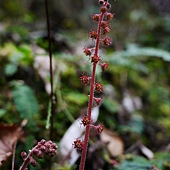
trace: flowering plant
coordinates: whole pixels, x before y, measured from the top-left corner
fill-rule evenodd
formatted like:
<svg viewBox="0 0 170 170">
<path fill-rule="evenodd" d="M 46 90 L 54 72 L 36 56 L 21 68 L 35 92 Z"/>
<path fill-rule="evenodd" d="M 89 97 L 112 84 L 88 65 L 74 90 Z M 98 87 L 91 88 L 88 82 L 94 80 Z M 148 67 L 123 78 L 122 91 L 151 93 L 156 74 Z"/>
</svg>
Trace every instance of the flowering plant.
<svg viewBox="0 0 170 170">
<path fill-rule="evenodd" d="M 91 16 L 92 20 L 98 23 L 97 30 L 91 30 L 89 33 L 89 37 L 95 42 L 95 46 L 93 48 L 89 48 L 85 47 L 84 50 L 84 54 L 89 57 L 90 62 L 91 60 L 92 66 L 92 71 L 91 76 L 88 76 L 84 74 L 80 76 L 80 80 L 83 85 L 90 85 L 90 92 L 88 104 L 87 114 L 82 118 L 81 123 L 82 124 L 86 127 L 85 132 L 85 136 L 83 141 L 76 139 L 73 144 L 75 149 L 76 149 L 82 153 L 81 155 L 80 170 L 84 170 L 87 151 L 89 136 L 90 130 L 91 128 L 95 128 L 97 133 L 101 133 L 102 132 L 104 128 L 103 124 L 95 126 L 92 121 L 91 114 L 94 101 L 97 106 L 101 103 L 102 99 L 101 97 L 94 97 L 95 93 L 101 94 L 103 91 L 103 86 L 100 82 L 96 82 L 95 78 L 96 76 L 96 66 L 100 66 L 102 70 L 102 72 L 105 72 L 108 67 L 108 63 L 107 62 L 103 62 L 100 55 L 99 54 L 99 46 L 101 42 L 104 46 L 108 46 L 111 44 L 111 40 L 106 34 L 110 32 L 110 27 L 109 23 L 112 19 L 113 18 L 113 14 L 109 12 L 111 6 L 108 0 L 99 0 L 99 4 L 101 5 L 100 12 L 99 14 L 95 14 Z"/>
</svg>

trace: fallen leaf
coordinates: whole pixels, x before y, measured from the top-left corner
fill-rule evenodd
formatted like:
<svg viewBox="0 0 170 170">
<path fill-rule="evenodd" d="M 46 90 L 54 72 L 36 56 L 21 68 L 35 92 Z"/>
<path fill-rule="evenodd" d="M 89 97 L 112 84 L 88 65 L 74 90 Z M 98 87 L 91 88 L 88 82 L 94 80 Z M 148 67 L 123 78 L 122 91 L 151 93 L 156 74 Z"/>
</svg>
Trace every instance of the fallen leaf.
<svg viewBox="0 0 170 170">
<path fill-rule="evenodd" d="M 104 129 L 102 133 L 100 135 L 101 141 L 105 143 L 108 150 L 111 155 L 112 156 L 114 157 L 122 154 L 124 150 L 124 144 L 122 140 L 116 133 L 111 131 L 112 130 Z"/>
<path fill-rule="evenodd" d="M 6 162 L 8 158 L 12 155 L 14 147 L 20 137 L 22 133 L 22 128 L 27 122 L 27 120 L 23 120 L 21 124 L 18 126 L 14 124 L 12 125 L 7 125 L 0 123 L 0 168 L 4 163 L 5 162 Z"/>
</svg>

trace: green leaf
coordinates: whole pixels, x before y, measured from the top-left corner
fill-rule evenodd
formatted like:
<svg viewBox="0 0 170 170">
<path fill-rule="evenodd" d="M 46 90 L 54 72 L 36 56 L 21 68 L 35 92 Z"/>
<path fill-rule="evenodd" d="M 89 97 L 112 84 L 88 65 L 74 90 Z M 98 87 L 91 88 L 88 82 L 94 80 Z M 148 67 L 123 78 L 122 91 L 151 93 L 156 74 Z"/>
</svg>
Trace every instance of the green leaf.
<svg viewBox="0 0 170 170">
<path fill-rule="evenodd" d="M 131 44 L 129 45 L 128 46 L 127 50 L 121 52 L 117 52 L 113 55 L 119 57 L 138 57 L 142 56 L 143 58 L 143 56 L 154 57 L 162 58 L 165 62 L 166 61 L 170 62 L 170 53 L 167 51 L 161 49 L 149 47 L 141 47 L 143 48 L 136 46 L 138 45 Z"/>
<path fill-rule="evenodd" d="M 0 109 L 0 117 L 1 117 L 6 114 L 6 110 L 2 109 Z"/>
<path fill-rule="evenodd" d="M 20 114 L 21 119 L 22 118 L 25 118 L 32 119 L 33 116 L 38 113 L 39 109 L 38 103 L 34 93 L 32 89 L 29 87 L 25 85 L 20 85 L 17 83 L 16 83 L 14 88 L 12 92 L 12 96 L 14 101 L 14 104 L 17 110 Z"/>
<path fill-rule="evenodd" d="M 66 100 L 69 102 L 74 103 L 78 105 L 83 105 L 86 101 L 87 103 L 88 97 L 88 96 L 84 94 L 79 93 L 75 91 L 73 92 L 71 92 L 66 95 L 65 96 Z"/>
<path fill-rule="evenodd" d="M 7 76 L 11 76 L 17 72 L 17 66 L 18 65 L 14 64 L 10 63 L 12 64 L 7 64 L 5 68 L 5 73 Z"/>
<path fill-rule="evenodd" d="M 149 164 L 149 162 L 141 158 L 141 159 L 133 161 L 131 161 L 125 160 L 122 164 L 118 166 L 117 170 L 144 170 L 151 169 L 152 165 Z"/>
<path fill-rule="evenodd" d="M 119 104 L 117 102 L 107 98 L 103 100 L 103 104 L 106 108 L 107 110 L 113 113 L 117 112 L 119 109 Z"/>
<path fill-rule="evenodd" d="M 152 166 L 154 166 L 158 168 L 160 170 L 170 169 L 169 168 L 170 157 L 169 153 L 156 153 L 154 157 L 154 159 L 149 160 L 143 157 L 138 156 L 134 156 L 130 159 L 126 159 L 121 162 L 116 168 L 116 170 L 147 170 L 152 169 Z"/>
<path fill-rule="evenodd" d="M 119 128 L 120 128 L 119 130 L 123 132 L 132 132 L 140 134 L 143 132 L 144 126 L 144 122 L 143 118 L 139 115 L 132 115 L 132 116 L 131 120 L 130 120 L 128 125 L 120 125 Z"/>
</svg>

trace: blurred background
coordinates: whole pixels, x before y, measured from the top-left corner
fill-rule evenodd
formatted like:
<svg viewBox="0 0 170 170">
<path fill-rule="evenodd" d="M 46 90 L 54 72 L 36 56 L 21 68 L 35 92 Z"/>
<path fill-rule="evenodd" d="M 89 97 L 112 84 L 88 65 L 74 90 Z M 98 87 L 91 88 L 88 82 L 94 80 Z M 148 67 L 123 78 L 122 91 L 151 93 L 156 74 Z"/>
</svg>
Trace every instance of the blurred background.
<svg viewBox="0 0 170 170">
<path fill-rule="evenodd" d="M 169 154 L 170 148 L 170 58 L 170 0 L 150 0 L 146 1 L 130 0 L 118 0 L 110 2 L 112 6 L 110 12 L 115 14 L 113 19 L 110 24 L 111 31 L 108 35 L 112 40 L 112 44 L 107 48 L 101 46 L 100 53 L 103 61 L 108 61 L 109 65 L 108 70 L 103 74 L 98 67 L 97 74 L 97 80 L 104 84 L 105 89 L 103 95 L 104 100 L 99 109 L 99 113 L 98 122 L 102 122 L 105 126 L 106 130 L 106 134 L 112 139 L 108 141 L 99 136 L 92 134 L 92 140 L 90 144 L 92 158 L 89 156 L 87 163 L 87 169 L 99 170 L 100 169 L 110 170 L 115 169 L 119 170 L 138 169 L 144 170 L 147 168 L 170 169 L 170 158 Z M 19 124 L 23 119 L 27 119 L 28 123 L 24 128 L 24 134 L 22 138 L 18 143 L 16 150 L 15 165 L 17 169 L 22 162 L 20 157 L 20 153 L 23 149 L 28 151 L 34 145 L 42 138 L 48 138 L 48 108 L 50 88 L 50 83 L 48 51 L 48 42 L 46 26 L 45 1 L 39 0 L 14 0 L 0 0 L 0 48 L 0 122 L 3 124 Z M 74 120 L 83 115 L 87 107 L 88 95 L 89 91 L 88 86 L 83 87 L 79 80 L 79 76 L 83 73 L 90 75 L 91 64 L 83 53 L 83 48 L 87 46 L 92 46 L 95 44 L 88 38 L 88 32 L 92 29 L 96 29 L 96 24 L 91 19 L 91 15 L 99 12 L 99 5 L 97 0 L 52 0 L 48 1 L 49 7 L 50 23 L 52 39 L 52 44 L 54 71 L 54 89 L 56 97 L 55 132 L 55 142 L 59 145 L 60 140 Z M 54 159 L 53 167 L 58 167 L 62 166 L 65 169 L 76 169 L 78 163 L 71 167 L 67 164 L 61 165 L 60 153 L 58 157 Z M 30 167 L 30 169 L 47 169 L 48 165 L 47 161 L 40 161 L 37 168 Z M 10 160 L 2 168 L 10 169 Z M 120 146 L 120 150 L 115 154 L 114 149 Z M 107 147 L 108 142 L 114 147 L 112 148 Z M 101 142 L 97 146 L 96 141 Z M 5 137 L 1 135 L 1 140 Z M 113 143 L 117 140 L 117 144 Z"/>
</svg>

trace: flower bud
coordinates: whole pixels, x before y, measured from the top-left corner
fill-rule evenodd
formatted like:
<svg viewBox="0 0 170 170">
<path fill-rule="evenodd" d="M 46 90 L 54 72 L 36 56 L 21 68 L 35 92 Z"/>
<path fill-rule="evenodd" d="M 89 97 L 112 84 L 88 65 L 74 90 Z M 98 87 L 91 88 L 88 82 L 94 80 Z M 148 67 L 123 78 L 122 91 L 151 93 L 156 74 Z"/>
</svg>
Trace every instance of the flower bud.
<svg viewBox="0 0 170 170">
<path fill-rule="evenodd" d="M 103 0 L 99 0 L 99 4 L 102 5 L 104 4 L 104 1 Z"/>
<path fill-rule="evenodd" d="M 82 151 L 84 143 L 82 141 L 78 139 L 76 139 L 73 144 L 75 149 L 79 150 L 77 151 Z"/>
<path fill-rule="evenodd" d="M 109 27 L 105 27 L 103 30 L 103 34 L 106 34 L 110 32 L 110 28 Z"/>
<path fill-rule="evenodd" d="M 91 49 L 85 47 L 84 50 L 84 52 L 86 56 L 90 56 L 92 52 L 91 53 Z"/>
<path fill-rule="evenodd" d="M 103 98 L 97 98 L 95 97 L 93 98 L 96 103 L 96 105 L 99 105 L 101 103 L 102 99 Z"/>
<path fill-rule="evenodd" d="M 96 130 L 98 134 L 102 133 L 103 129 L 104 131 L 104 126 L 105 125 L 101 124 L 97 126 L 96 125 Z"/>
<path fill-rule="evenodd" d="M 103 85 L 100 83 L 96 83 L 95 86 L 95 90 L 99 93 L 101 93 L 103 90 Z"/>
<path fill-rule="evenodd" d="M 104 28 L 108 27 L 108 23 L 106 21 L 102 21 L 101 24 L 101 26 L 104 30 Z"/>
<path fill-rule="evenodd" d="M 30 156 L 30 160 L 29 160 L 31 165 L 34 167 L 36 167 L 37 163 L 35 159 L 31 157 Z"/>
<path fill-rule="evenodd" d="M 27 153 L 23 151 L 22 153 L 21 151 L 21 156 L 23 160 L 27 157 Z"/>
<path fill-rule="evenodd" d="M 104 13 L 107 12 L 107 8 L 104 6 L 102 6 L 100 10 L 103 14 Z"/>
<path fill-rule="evenodd" d="M 44 140 L 46 139 L 43 139 L 39 142 L 43 145 L 44 145 L 46 141 Z"/>
<path fill-rule="evenodd" d="M 111 8 L 111 4 L 108 3 L 106 6 L 108 10 L 109 9 Z"/>
<path fill-rule="evenodd" d="M 95 39 L 96 39 L 98 35 L 97 32 L 92 30 L 92 32 L 91 30 L 89 34 L 90 38 Z"/>
<path fill-rule="evenodd" d="M 79 78 L 82 84 L 85 85 L 89 84 L 91 79 L 91 77 L 87 77 L 89 76 L 83 74 L 80 78 Z"/>
<path fill-rule="evenodd" d="M 91 62 L 96 63 L 98 63 L 100 61 L 100 57 L 97 55 L 93 55 L 91 58 Z"/>
<path fill-rule="evenodd" d="M 99 65 L 101 66 L 102 72 L 105 72 L 107 70 L 108 66 L 108 62 L 104 62 L 106 63 L 100 63 Z"/>
<path fill-rule="evenodd" d="M 84 126 L 88 126 L 86 125 L 90 124 L 90 120 L 88 116 L 85 116 L 81 121 L 81 122 Z"/>
<path fill-rule="evenodd" d="M 92 14 L 92 19 L 95 21 L 99 21 L 100 15 L 101 14 L 94 14 L 93 16 Z"/>
<path fill-rule="evenodd" d="M 106 18 L 108 21 L 112 19 L 114 15 L 113 14 L 108 12 L 106 15 Z"/>
<path fill-rule="evenodd" d="M 108 37 L 107 37 L 103 40 L 103 44 L 106 46 L 109 46 L 111 43 L 111 39 Z"/>
</svg>

